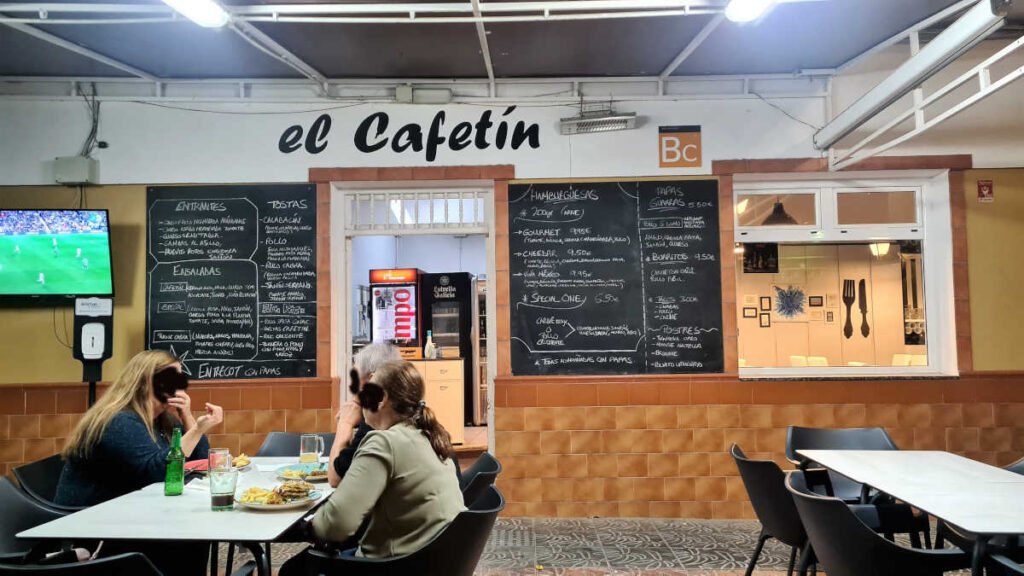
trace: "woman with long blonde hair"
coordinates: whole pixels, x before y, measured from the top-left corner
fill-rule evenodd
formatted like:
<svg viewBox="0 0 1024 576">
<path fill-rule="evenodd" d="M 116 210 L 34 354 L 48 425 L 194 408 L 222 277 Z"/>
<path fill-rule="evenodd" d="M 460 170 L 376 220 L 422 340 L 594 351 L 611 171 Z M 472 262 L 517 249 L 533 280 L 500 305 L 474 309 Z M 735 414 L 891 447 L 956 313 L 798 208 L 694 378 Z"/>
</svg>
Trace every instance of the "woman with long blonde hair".
<svg viewBox="0 0 1024 576">
<path fill-rule="evenodd" d="M 186 392 L 188 381 L 177 358 L 162 350 L 141 351 L 129 361 L 106 392 L 85 414 L 73 431 L 63 452 L 65 463 L 59 482 L 55 499 L 60 504 L 71 506 L 90 506 L 165 480 L 166 458 L 174 428 L 182 428 L 182 450 L 189 460 L 208 458 L 209 444 L 204 434 L 223 420 L 222 407 L 207 403 L 204 414 L 197 419 L 191 413 L 191 400 Z M 143 552 L 164 574 L 204 575 L 209 546 L 204 543 L 123 541 L 109 541 L 100 546 L 101 557 L 131 551 Z"/>
<path fill-rule="evenodd" d="M 63 452 L 65 463 L 56 494 L 57 503 L 70 506 L 90 506 L 164 480 L 166 469 L 165 461 L 174 427 L 182 428 L 182 449 L 189 460 L 207 458 L 209 446 L 204 434 L 223 420 L 223 413 L 219 406 L 206 404 L 205 414 L 196 419 L 191 412 L 191 401 L 186 392 L 187 379 L 180 371 L 182 366 L 175 357 L 162 350 L 142 351 L 130 360 L 107 391 L 85 414 L 73 431 Z"/>
</svg>

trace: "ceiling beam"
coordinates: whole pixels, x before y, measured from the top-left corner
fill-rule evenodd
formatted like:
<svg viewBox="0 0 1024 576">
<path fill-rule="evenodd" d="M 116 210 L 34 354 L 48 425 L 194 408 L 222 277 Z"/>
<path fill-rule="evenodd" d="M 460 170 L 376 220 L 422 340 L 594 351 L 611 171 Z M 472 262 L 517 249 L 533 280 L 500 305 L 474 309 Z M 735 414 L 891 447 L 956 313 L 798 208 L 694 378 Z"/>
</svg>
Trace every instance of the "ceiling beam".
<svg viewBox="0 0 1024 576">
<path fill-rule="evenodd" d="M 266 54 L 292 68 L 317 84 L 320 89 L 326 93 L 328 89 L 328 80 L 323 74 L 284 47 L 250 23 L 233 19 L 229 26 L 241 37 L 255 47 Z"/>
<path fill-rule="evenodd" d="M 978 3 L 978 0 L 962 0 L 941 11 L 903 30 L 843 63 L 836 70 L 841 72 L 859 63 L 881 51 L 906 39 L 913 33 L 922 31 L 965 10 Z"/>
<path fill-rule="evenodd" d="M 54 45 L 58 46 L 106 65 L 150 81 L 159 82 L 159 78 L 142 70 L 69 41 L 29 25 L 9 22 L 3 22 L 4 25 Z"/>
<path fill-rule="evenodd" d="M 491 59 L 487 37 L 487 33 L 483 22 L 478 20 L 475 25 L 485 66 L 489 81 L 489 90 L 492 97 L 496 96 L 495 76 Z M 481 18 L 481 4 L 480 0 L 471 0 L 474 18 Z"/>
<path fill-rule="evenodd" d="M 719 13 L 714 16 L 658 76 L 663 80 L 670 76 L 710 35 L 722 22 L 725 18 L 724 13 Z"/>
</svg>

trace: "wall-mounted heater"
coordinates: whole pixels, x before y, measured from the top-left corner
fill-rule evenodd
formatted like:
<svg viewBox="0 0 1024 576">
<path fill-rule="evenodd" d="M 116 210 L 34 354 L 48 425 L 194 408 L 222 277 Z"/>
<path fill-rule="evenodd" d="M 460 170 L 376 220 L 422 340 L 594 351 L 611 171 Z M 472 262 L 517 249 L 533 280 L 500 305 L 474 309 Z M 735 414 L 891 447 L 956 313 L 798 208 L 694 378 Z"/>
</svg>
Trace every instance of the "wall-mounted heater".
<svg viewBox="0 0 1024 576">
<path fill-rule="evenodd" d="M 613 111 L 611 102 L 605 103 L 585 103 L 581 102 L 579 115 L 571 118 L 564 118 L 560 120 L 560 130 L 562 135 L 567 135 L 626 130 L 635 128 L 638 120 L 636 113 L 621 113 Z"/>
</svg>

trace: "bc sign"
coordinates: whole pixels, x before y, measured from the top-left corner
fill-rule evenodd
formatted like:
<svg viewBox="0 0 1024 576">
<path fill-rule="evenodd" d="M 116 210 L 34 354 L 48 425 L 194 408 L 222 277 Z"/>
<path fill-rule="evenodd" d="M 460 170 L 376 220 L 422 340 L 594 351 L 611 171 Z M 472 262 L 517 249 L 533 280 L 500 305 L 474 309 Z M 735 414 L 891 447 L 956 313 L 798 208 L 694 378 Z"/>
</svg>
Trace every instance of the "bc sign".
<svg viewBox="0 0 1024 576">
<path fill-rule="evenodd" d="M 661 168 L 698 168 L 702 166 L 701 147 L 701 128 L 698 124 L 690 126 L 659 126 L 659 164 Z"/>
</svg>

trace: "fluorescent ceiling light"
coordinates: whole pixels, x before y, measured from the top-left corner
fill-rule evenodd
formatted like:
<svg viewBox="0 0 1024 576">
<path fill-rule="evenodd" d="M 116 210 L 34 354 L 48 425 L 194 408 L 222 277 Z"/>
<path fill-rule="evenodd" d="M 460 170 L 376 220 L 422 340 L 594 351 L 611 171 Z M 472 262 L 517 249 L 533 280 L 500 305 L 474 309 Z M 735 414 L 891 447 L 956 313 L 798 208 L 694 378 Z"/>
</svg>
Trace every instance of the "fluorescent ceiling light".
<svg viewBox="0 0 1024 576">
<path fill-rule="evenodd" d="M 210 28 L 217 28 L 222 27 L 227 24 L 230 18 L 228 14 L 221 5 L 214 0 L 162 0 L 176 11 L 200 26 Z"/>
<path fill-rule="evenodd" d="M 772 5 L 776 3 L 776 0 L 731 0 L 725 9 L 725 16 L 731 21 L 741 23 L 753 21 L 761 17 Z"/>
</svg>

